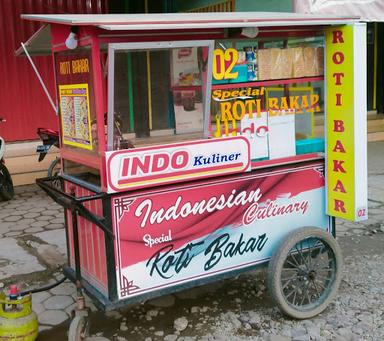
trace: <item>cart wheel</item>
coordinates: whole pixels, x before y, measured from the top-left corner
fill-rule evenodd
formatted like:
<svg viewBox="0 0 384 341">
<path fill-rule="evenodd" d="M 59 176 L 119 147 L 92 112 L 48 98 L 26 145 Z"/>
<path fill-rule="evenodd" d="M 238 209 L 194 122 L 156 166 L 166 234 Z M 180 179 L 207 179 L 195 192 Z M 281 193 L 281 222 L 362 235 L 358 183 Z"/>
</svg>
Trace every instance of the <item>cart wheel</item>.
<svg viewBox="0 0 384 341">
<path fill-rule="evenodd" d="M 70 325 L 70 327 L 68 333 L 68 341 L 84 341 L 85 339 L 89 334 L 89 327 L 88 318 L 85 316 L 75 316 Z"/>
<path fill-rule="evenodd" d="M 341 250 L 336 240 L 327 232 L 319 228 L 309 227 L 303 227 L 291 232 L 281 244 L 271 259 L 268 268 L 268 286 L 272 297 L 282 312 L 291 317 L 299 319 L 303 319 L 310 318 L 322 312 L 334 298 L 336 294 L 341 280 L 342 266 L 342 257 Z"/>
</svg>

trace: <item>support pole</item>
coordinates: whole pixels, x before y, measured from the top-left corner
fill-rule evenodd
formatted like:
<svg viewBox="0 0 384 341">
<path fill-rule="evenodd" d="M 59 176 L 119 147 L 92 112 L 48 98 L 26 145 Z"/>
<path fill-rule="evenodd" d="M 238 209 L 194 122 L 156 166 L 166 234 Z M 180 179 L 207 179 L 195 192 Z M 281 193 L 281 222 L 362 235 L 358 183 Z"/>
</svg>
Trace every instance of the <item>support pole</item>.
<svg viewBox="0 0 384 341">
<path fill-rule="evenodd" d="M 32 67 L 35 72 L 38 79 L 52 107 L 56 114 L 56 115 L 58 114 L 58 110 L 53 101 L 44 82 L 41 77 L 36 67 L 27 50 L 23 42 L 21 45 Z"/>
</svg>

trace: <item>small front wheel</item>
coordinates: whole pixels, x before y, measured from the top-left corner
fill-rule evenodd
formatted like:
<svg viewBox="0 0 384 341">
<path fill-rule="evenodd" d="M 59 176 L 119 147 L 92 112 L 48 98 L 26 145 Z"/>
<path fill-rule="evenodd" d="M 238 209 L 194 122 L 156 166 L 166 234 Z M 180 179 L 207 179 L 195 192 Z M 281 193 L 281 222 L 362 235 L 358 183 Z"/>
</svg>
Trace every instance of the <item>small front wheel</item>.
<svg viewBox="0 0 384 341">
<path fill-rule="evenodd" d="M 88 318 L 89 317 L 78 315 L 76 316 L 75 316 L 71 322 L 70 327 L 68 333 L 68 341 L 81 341 L 85 340 L 89 333 Z"/>
<path fill-rule="evenodd" d="M 326 308 L 336 295 L 341 280 L 342 266 L 342 257 L 341 250 L 336 240 L 327 232 L 319 228 L 307 227 L 303 227 L 291 232 L 281 244 L 271 259 L 268 268 L 268 286 L 272 297 L 277 305 L 283 313 L 293 318 L 302 319 L 310 318 L 320 313 Z"/>
</svg>

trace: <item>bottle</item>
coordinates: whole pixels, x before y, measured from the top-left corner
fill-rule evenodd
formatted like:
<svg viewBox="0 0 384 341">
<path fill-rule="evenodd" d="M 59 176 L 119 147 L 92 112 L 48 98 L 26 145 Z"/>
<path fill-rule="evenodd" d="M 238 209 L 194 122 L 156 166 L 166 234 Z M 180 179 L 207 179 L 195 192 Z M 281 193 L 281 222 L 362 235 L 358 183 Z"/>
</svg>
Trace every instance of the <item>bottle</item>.
<svg viewBox="0 0 384 341">
<path fill-rule="evenodd" d="M 9 299 L 12 300 L 17 300 L 18 296 L 18 292 L 17 285 L 14 284 L 10 286 Z"/>
</svg>

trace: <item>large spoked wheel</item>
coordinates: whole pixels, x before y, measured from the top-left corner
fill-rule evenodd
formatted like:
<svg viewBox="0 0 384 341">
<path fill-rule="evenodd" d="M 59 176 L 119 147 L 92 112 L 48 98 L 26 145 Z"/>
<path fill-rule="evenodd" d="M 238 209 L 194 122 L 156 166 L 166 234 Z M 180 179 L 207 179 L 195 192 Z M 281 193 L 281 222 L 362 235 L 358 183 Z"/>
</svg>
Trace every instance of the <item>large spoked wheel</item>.
<svg viewBox="0 0 384 341">
<path fill-rule="evenodd" d="M 68 332 L 68 341 L 84 341 L 89 334 L 89 329 L 88 318 L 87 316 L 83 316 L 79 315 L 81 316 L 75 316 L 72 321 Z"/>
<path fill-rule="evenodd" d="M 277 305 L 283 313 L 293 318 L 302 319 L 310 318 L 320 313 L 326 308 L 336 295 L 341 280 L 342 268 L 342 257 L 341 250 L 336 240 L 327 232 L 319 228 L 307 227 L 303 227 L 290 233 L 274 254 L 270 261 L 268 269 L 268 286 L 272 296 Z"/>
<path fill-rule="evenodd" d="M 0 200 L 6 201 L 12 199 L 14 195 L 14 189 L 12 180 L 9 172 L 5 165 L 0 161 Z"/>
</svg>

